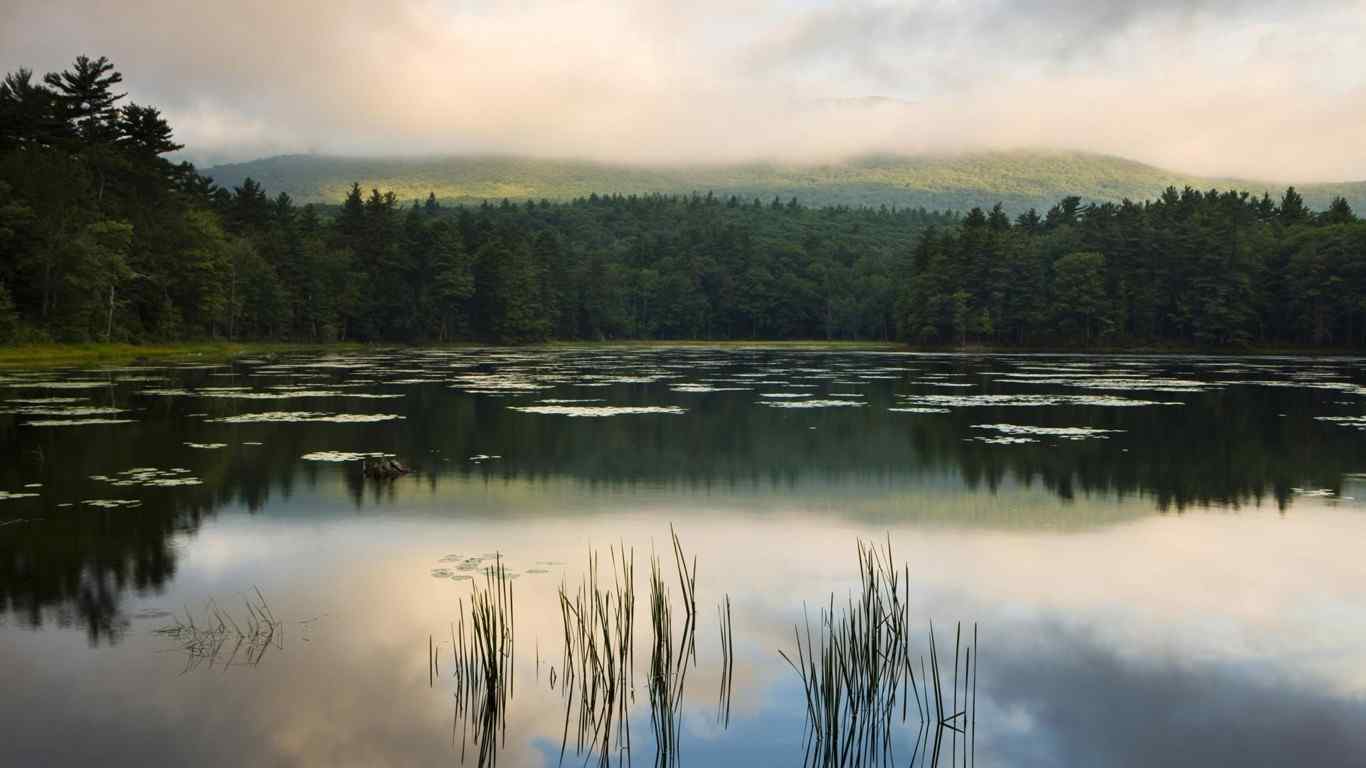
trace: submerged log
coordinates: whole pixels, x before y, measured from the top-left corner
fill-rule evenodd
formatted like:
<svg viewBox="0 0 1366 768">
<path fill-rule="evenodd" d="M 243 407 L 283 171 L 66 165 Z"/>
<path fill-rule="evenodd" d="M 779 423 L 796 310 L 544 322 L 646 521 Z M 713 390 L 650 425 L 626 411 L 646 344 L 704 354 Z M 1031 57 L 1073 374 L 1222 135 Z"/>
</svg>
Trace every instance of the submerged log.
<svg viewBox="0 0 1366 768">
<path fill-rule="evenodd" d="M 386 457 L 372 460 L 367 459 L 363 463 L 363 473 L 368 477 L 379 479 L 390 479 L 408 474 L 413 470 L 395 459 Z"/>
</svg>

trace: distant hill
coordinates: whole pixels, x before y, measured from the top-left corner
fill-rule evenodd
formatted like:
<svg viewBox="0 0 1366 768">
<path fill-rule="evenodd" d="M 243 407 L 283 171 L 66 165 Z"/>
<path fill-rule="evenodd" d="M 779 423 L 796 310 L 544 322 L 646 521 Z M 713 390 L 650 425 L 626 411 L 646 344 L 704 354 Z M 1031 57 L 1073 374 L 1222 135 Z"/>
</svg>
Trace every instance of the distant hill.
<svg viewBox="0 0 1366 768">
<path fill-rule="evenodd" d="M 1067 194 L 1098 201 L 1153 198 L 1169 185 L 1271 192 L 1277 198 L 1287 185 L 1274 182 L 1207 178 L 1185 175 L 1117 157 L 1076 152 L 1015 151 L 943 156 L 871 156 L 839 163 L 802 166 L 764 163 L 718 166 L 639 166 L 505 156 L 462 156 L 419 158 L 371 158 L 312 155 L 286 155 L 209 168 L 203 172 L 228 188 L 252 176 L 272 194 L 285 191 L 299 203 L 338 203 L 354 182 L 396 193 L 401 200 L 424 199 L 432 191 L 444 203 L 538 199 L 565 200 L 588 195 L 711 192 L 721 196 L 797 198 L 806 205 L 889 205 L 962 210 L 1001 202 L 1012 212 L 1048 207 Z M 1366 182 L 1297 185 L 1310 206 L 1322 210 L 1335 195 L 1345 196 L 1357 211 L 1366 213 Z"/>
</svg>

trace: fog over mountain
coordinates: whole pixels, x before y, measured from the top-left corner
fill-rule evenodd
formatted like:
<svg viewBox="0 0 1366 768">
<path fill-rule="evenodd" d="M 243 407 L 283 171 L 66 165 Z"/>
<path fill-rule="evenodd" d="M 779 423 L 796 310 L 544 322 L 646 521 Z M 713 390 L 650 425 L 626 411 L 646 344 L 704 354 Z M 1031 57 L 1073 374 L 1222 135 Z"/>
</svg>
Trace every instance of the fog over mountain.
<svg viewBox="0 0 1366 768">
<path fill-rule="evenodd" d="M 1279 200 L 1285 181 L 1198 177 L 1111 156 L 1066 151 L 1007 151 L 911 156 L 877 155 L 824 164 L 634 165 L 510 156 L 350 157 L 315 155 L 285 155 L 202 169 L 220 186 L 232 190 L 250 177 L 275 193 L 285 192 L 298 203 L 339 204 L 356 182 L 366 189 L 392 191 L 403 201 L 425 199 L 430 192 L 443 202 L 470 204 L 504 199 L 565 201 L 597 194 L 705 194 L 750 199 L 795 198 L 805 205 L 888 206 L 962 211 L 1001 203 L 1012 215 L 1034 208 L 1043 212 L 1065 196 L 1076 195 L 1089 202 L 1156 199 L 1166 188 L 1236 189 L 1256 196 L 1266 192 Z M 1301 184 L 1299 189 L 1310 208 L 1325 210 L 1334 197 L 1343 197 L 1357 210 L 1366 210 L 1366 182 Z"/>
<path fill-rule="evenodd" d="M 0 67 L 58 70 L 79 53 L 108 55 L 126 75 L 132 100 L 160 105 L 186 148 L 183 156 L 203 165 L 297 152 L 374 156 L 497 153 L 635 163 L 829 162 L 867 153 L 936 154 L 1032 147 L 1107 153 L 1204 176 L 1331 182 L 1366 177 L 1361 127 L 1366 120 L 1366 0 L 1082 2 L 997 0 L 964 6 L 930 0 L 896 3 L 729 0 L 630 3 L 450 0 L 243 2 L 187 5 L 169 0 L 11 0 L 0 7 Z"/>
</svg>

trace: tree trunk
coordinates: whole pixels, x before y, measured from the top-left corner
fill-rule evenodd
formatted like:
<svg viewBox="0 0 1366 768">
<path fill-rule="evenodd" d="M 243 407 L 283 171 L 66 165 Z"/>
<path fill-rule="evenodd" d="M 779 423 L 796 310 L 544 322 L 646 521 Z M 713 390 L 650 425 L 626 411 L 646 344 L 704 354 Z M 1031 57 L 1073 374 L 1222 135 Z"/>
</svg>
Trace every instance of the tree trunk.
<svg viewBox="0 0 1366 768">
<path fill-rule="evenodd" d="M 115 304 L 115 285 L 111 283 L 109 291 L 109 296 L 107 320 L 106 335 L 106 344 L 112 340 L 112 326 Z"/>
<path fill-rule="evenodd" d="M 228 320 L 227 337 L 230 341 L 234 338 L 236 307 L 237 275 L 237 270 L 236 257 L 234 254 L 231 266 L 230 287 L 230 291 L 228 311 Z"/>
<path fill-rule="evenodd" d="M 42 317 L 45 322 L 48 319 L 51 302 L 51 274 L 52 268 L 51 259 L 47 258 L 44 264 L 43 290 L 42 313 Z"/>
</svg>

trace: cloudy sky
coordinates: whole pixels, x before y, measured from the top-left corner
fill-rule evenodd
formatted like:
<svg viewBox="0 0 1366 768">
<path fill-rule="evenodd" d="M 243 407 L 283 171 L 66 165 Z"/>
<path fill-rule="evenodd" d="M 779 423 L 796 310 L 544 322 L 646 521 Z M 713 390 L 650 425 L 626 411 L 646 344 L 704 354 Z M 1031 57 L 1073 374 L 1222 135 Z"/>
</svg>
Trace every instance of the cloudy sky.
<svg viewBox="0 0 1366 768">
<path fill-rule="evenodd" d="M 1304 181 L 1366 179 L 1366 0 L 1024 0 L 865 2 L 722 0 L 607 2 L 600 0 L 238 0 L 210 4 L 173 0 L 3 0 L 0 4 L 0 68 L 60 69 L 79 53 L 109 55 L 124 73 L 131 98 L 164 108 L 191 158 L 200 164 L 302 150 L 355 154 L 506 152 L 633 162 L 823 161 L 870 151 L 918 153 L 1025 147 L 1056 147 L 1114 153 L 1188 172 Z"/>
</svg>

